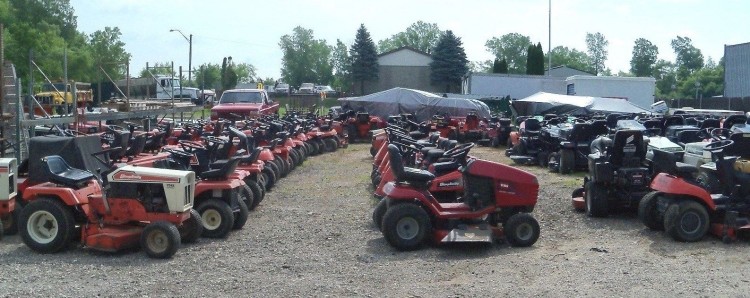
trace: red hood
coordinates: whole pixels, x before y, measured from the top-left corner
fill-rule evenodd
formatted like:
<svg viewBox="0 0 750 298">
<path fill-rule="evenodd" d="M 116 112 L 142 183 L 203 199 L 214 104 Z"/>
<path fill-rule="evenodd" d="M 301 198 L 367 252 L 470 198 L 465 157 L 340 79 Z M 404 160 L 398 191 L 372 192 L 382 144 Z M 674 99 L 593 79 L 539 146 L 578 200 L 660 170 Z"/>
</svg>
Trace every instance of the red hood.
<svg viewBox="0 0 750 298">
<path fill-rule="evenodd" d="M 236 112 L 259 111 L 263 105 L 259 103 L 236 103 L 234 104 L 222 104 L 215 106 L 210 110 L 213 112 L 223 113 Z"/>
</svg>

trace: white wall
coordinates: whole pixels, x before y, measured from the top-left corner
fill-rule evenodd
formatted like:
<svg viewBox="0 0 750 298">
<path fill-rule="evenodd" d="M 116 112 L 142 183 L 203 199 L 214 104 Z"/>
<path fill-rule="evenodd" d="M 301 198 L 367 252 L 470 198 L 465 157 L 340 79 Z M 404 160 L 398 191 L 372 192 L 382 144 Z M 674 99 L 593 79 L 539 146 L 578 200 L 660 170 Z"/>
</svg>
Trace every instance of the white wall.
<svg viewBox="0 0 750 298">
<path fill-rule="evenodd" d="M 573 76 L 566 79 L 566 90 L 567 92 L 567 84 L 574 84 L 575 90 L 575 94 L 568 94 L 570 95 L 604 97 L 623 98 L 640 107 L 648 110 L 654 102 L 655 86 L 655 78 L 631 77 L 609 77 L 587 76 Z"/>
<path fill-rule="evenodd" d="M 403 49 L 398 51 L 382 56 L 378 58 L 378 63 L 382 66 L 429 66 L 432 60 L 432 58 L 408 49 Z"/>
<path fill-rule="evenodd" d="M 476 95 L 489 96 L 496 96 L 503 97 L 509 95 L 514 99 L 521 99 L 529 96 L 541 91 L 550 93 L 565 94 L 565 83 L 564 78 L 537 76 L 496 75 L 477 74 L 473 74 L 469 79 L 467 93 Z"/>
</svg>

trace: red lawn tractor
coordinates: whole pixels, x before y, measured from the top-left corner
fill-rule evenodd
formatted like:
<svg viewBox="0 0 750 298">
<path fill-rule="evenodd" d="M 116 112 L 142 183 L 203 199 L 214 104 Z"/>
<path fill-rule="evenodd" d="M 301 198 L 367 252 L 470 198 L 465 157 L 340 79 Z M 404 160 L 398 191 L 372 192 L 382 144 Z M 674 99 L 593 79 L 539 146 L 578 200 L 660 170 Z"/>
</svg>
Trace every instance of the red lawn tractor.
<svg viewBox="0 0 750 298">
<path fill-rule="evenodd" d="M 62 157 L 54 155 L 42 159 L 47 182 L 28 187 L 22 195 L 26 204 L 21 213 L 19 223 L 19 232 L 25 244 L 33 250 L 42 253 L 54 253 L 67 248 L 70 243 L 79 237 L 84 246 L 105 251 L 115 251 L 138 245 L 152 258 L 170 258 L 177 250 L 181 241 L 188 242 L 195 241 L 202 232 L 200 216 L 192 208 L 195 177 L 194 172 L 127 166 L 108 170 L 101 181 L 91 172 L 70 167 Z M 108 154 L 109 149 L 96 154 Z"/>
<path fill-rule="evenodd" d="M 498 237 L 503 237 L 513 246 L 523 247 L 533 245 L 539 237 L 539 224 L 529 212 L 533 211 L 537 200 L 538 190 L 538 181 L 534 175 L 518 169 L 494 162 L 476 159 L 469 161 L 467 165 L 461 169 L 464 183 L 464 196 L 456 203 L 439 203 L 428 190 L 435 176 L 427 171 L 404 167 L 399 148 L 395 145 L 389 143 L 388 148 L 395 180 L 386 185 L 384 202 L 373 214 L 373 219 L 389 243 L 398 250 L 413 250 L 430 240 L 435 243 L 458 242 L 491 242 Z"/>
<path fill-rule="evenodd" d="M 9 235 L 17 233 L 17 214 L 19 210 L 16 209 L 17 183 L 17 161 L 13 158 L 0 158 L 0 241 L 5 233 Z"/>
</svg>

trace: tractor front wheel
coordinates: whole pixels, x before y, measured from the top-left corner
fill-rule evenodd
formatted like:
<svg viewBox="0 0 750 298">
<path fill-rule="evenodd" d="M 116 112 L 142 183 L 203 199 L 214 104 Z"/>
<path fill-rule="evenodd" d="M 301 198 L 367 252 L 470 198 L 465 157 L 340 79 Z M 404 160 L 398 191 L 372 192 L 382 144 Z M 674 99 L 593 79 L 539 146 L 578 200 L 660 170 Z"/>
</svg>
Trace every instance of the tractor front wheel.
<svg viewBox="0 0 750 298">
<path fill-rule="evenodd" d="M 19 226 L 22 239 L 25 244 L 33 250 L 42 253 L 53 253 L 65 249 L 75 236 L 75 219 L 72 210 L 59 201 L 52 199 L 35 199 L 23 208 L 20 222 L 25 224 Z"/>
<path fill-rule="evenodd" d="M 378 203 L 373 211 L 372 217 L 373 221 L 373 222 L 378 229 L 382 231 L 382 224 L 383 218 L 387 210 L 387 205 L 386 198 L 382 198 Z"/>
<path fill-rule="evenodd" d="M 432 227 L 430 219 L 427 213 L 420 206 L 410 203 L 402 203 L 388 208 L 383 217 L 382 224 L 382 232 L 389 244 L 399 250 L 405 251 L 418 249 L 426 239 L 430 237 Z"/>
<path fill-rule="evenodd" d="M 561 149 L 559 155 L 559 172 L 562 174 L 569 174 L 573 170 L 575 163 L 575 151 L 568 149 Z"/>
<path fill-rule="evenodd" d="M 335 139 L 331 138 L 327 138 L 323 140 L 325 147 L 324 152 L 333 152 L 337 151 L 338 147 L 338 144 Z"/>
<path fill-rule="evenodd" d="M 203 222 L 204 229 L 202 235 L 209 238 L 223 238 L 227 236 L 233 227 L 234 221 L 234 215 L 230 206 L 226 202 L 216 199 L 208 199 L 198 205 L 197 211 L 199 212 Z"/>
<path fill-rule="evenodd" d="M 149 257 L 163 259 L 172 257 L 176 252 L 179 247 L 181 241 L 179 232 L 176 226 L 170 222 L 162 221 L 157 221 L 147 225 L 142 232 L 140 240 L 141 248 L 144 249 Z"/>
<path fill-rule="evenodd" d="M 199 213 L 196 210 L 192 209 L 190 211 L 190 217 L 185 221 L 182 224 L 178 229 L 182 243 L 195 243 L 201 235 L 203 231 L 203 226 L 201 218 Z"/>
<path fill-rule="evenodd" d="M 538 222 L 530 213 L 518 213 L 511 216 L 503 225 L 503 232 L 510 245 L 516 247 L 527 247 L 533 245 L 538 240 L 540 233 L 540 227 Z"/>
<path fill-rule="evenodd" d="M 5 230 L 0 231 L 7 235 L 15 235 L 18 231 L 18 218 L 20 213 L 20 209 L 16 209 L 0 221 Z M 16 208 L 21 208 L 17 203 Z"/>
<path fill-rule="evenodd" d="M 638 207 L 638 217 L 645 226 L 652 230 L 664 230 L 664 221 L 662 217 L 659 213 L 657 209 L 657 203 L 659 195 L 659 192 L 653 191 L 644 196 L 640 201 Z"/>
<path fill-rule="evenodd" d="M 246 199 L 244 199 L 244 194 L 240 193 L 238 199 L 239 211 L 235 215 L 233 224 L 232 229 L 238 230 L 243 228 L 246 223 L 248 219 L 249 215 L 249 211 Z"/>
<path fill-rule="evenodd" d="M 590 181 L 585 184 L 585 194 L 586 212 L 589 217 L 606 217 L 608 214 L 608 202 L 607 193 L 606 189 L 601 185 Z"/>
<path fill-rule="evenodd" d="M 681 202 L 671 204 L 667 209 L 664 216 L 664 225 L 665 231 L 677 241 L 688 242 L 695 242 L 701 240 L 708 230 L 710 224 L 708 214 L 706 209 L 703 205 L 691 200 L 686 200 Z"/>
</svg>

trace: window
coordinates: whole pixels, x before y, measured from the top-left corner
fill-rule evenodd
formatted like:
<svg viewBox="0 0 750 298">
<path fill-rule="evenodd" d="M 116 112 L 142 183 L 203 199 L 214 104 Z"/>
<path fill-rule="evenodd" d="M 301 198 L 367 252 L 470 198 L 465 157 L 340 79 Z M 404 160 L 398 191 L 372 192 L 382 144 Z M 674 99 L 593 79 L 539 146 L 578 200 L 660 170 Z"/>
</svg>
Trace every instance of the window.
<svg viewBox="0 0 750 298">
<path fill-rule="evenodd" d="M 264 103 L 264 98 L 261 92 L 225 92 L 221 97 L 220 104 L 231 103 Z"/>
</svg>

